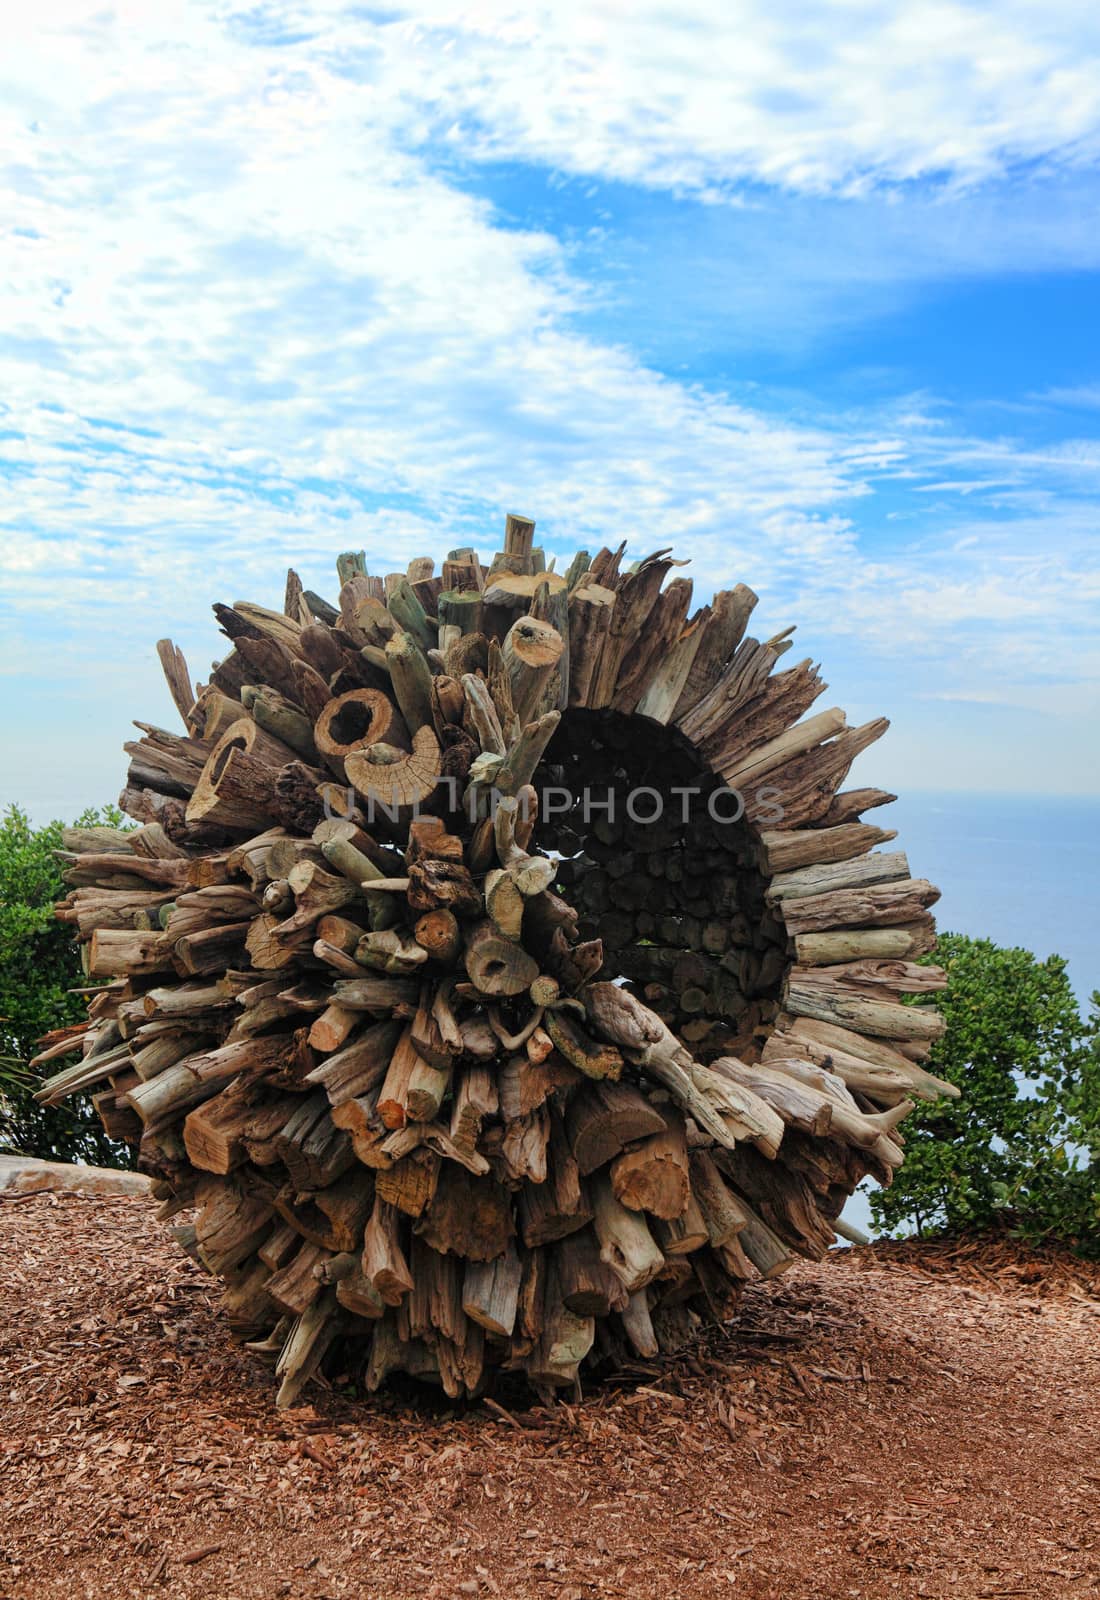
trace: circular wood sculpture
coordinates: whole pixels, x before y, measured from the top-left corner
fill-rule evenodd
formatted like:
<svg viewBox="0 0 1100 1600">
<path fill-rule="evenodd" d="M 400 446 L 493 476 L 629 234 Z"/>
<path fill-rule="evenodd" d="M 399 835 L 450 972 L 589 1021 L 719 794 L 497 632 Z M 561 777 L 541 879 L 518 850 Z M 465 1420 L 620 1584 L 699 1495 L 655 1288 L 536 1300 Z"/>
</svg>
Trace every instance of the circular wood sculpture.
<svg viewBox="0 0 1100 1600">
<path fill-rule="evenodd" d="M 898 1126 L 914 1100 L 954 1092 L 920 1065 L 943 1024 L 936 1010 L 901 1001 L 942 987 L 943 973 L 913 961 L 935 942 L 929 907 L 938 896 L 860 815 L 894 797 L 872 789 L 837 792 L 855 756 L 886 729 L 883 720 L 850 729 L 838 710 L 805 716 L 824 687 L 810 661 L 774 672 L 790 640 L 745 637 L 755 596 L 741 584 L 689 616 L 691 589 L 664 550 L 622 571 L 622 549 L 577 558 L 566 576 L 545 572 L 530 521 L 509 517 L 504 548 L 487 570 L 467 548 L 383 579 L 368 576 L 361 556 L 341 556 L 338 609 L 289 578 L 284 615 L 244 602 L 214 609 L 233 647 L 195 698 L 184 659 L 168 640 L 158 647 L 186 736 L 142 724 L 122 802 L 137 831 L 70 830 L 62 918 L 76 927 L 93 990 L 87 1026 L 49 1039 L 39 1061 L 83 1053 L 42 1088 L 46 1102 L 91 1087 L 108 1133 L 134 1142 L 161 1195 L 182 1246 L 223 1281 L 231 1329 L 275 1365 L 285 1406 L 324 1362 L 360 1361 L 370 1389 L 398 1370 L 440 1382 L 450 1396 L 478 1393 L 498 1370 L 523 1371 L 540 1391 L 574 1383 L 581 1364 L 609 1367 L 680 1347 L 704 1318 L 728 1316 L 746 1279 L 825 1253 L 845 1198 L 867 1174 L 886 1184 L 903 1157 Z"/>
</svg>

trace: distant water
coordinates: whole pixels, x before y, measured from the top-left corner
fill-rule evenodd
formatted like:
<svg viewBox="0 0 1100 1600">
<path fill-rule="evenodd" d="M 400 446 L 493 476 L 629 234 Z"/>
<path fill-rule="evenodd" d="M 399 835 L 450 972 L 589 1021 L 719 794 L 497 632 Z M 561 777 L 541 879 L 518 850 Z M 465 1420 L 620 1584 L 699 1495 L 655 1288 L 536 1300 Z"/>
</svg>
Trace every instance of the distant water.
<svg viewBox="0 0 1100 1600">
<path fill-rule="evenodd" d="M 931 879 L 942 891 L 942 899 L 932 908 L 940 930 L 990 938 L 999 945 L 1024 947 L 1041 959 L 1053 953 L 1067 958 L 1069 975 L 1084 1010 L 1092 990 L 1100 988 L 1100 800 L 954 793 L 909 792 L 889 807 L 865 814 L 864 820 L 898 829 L 898 840 L 879 849 L 904 848 L 914 877 Z M 845 1219 L 866 1231 L 872 1230 L 866 1195 L 858 1191 L 844 1209 Z"/>
<path fill-rule="evenodd" d="M 1073 986 L 1083 1004 L 1100 983 L 1100 800 L 1062 797 L 910 792 L 888 807 L 864 816 L 898 830 L 897 846 L 906 850 L 913 876 L 931 879 L 943 892 L 933 911 L 940 930 L 992 938 L 998 944 L 1026 947 L 1041 959 L 1053 953 L 1066 957 Z"/>
</svg>

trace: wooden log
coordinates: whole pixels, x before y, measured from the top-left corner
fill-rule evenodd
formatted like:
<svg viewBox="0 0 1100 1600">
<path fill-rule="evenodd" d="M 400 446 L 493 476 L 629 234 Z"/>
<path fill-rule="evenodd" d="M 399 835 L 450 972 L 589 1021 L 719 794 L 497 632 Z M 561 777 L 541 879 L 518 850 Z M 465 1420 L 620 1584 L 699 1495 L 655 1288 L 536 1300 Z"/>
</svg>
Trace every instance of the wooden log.
<svg viewBox="0 0 1100 1600">
<path fill-rule="evenodd" d="M 897 795 L 875 788 L 864 788 L 834 795 L 829 807 L 815 820 L 815 825 L 823 829 L 847 824 L 857 819 L 862 812 L 892 803 L 897 799 Z"/>
<path fill-rule="evenodd" d="M 480 635 L 483 629 L 482 591 L 475 585 L 467 589 L 452 587 L 441 592 L 438 602 L 441 647 L 444 629 L 457 630 L 459 637 Z"/>
<path fill-rule="evenodd" d="M 830 930 L 846 927 L 885 927 L 905 924 L 920 919 L 926 909 L 939 898 L 939 891 L 925 880 L 906 879 L 857 889 L 842 890 L 782 902 L 782 914 L 789 934 Z"/>
<path fill-rule="evenodd" d="M 739 584 L 734 589 L 717 593 L 714 597 L 704 633 L 673 712 L 673 721 L 681 722 L 692 708 L 714 687 L 742 640 L 749 617 L 757 602 L 757 596 L 745 585 Z"/>
<path fill-rule="evenodd" d="M 321 1292 L 322 1284 L 314 1270 L 325 1258 L 325 1251 L 317 1244 L 301 1239 L 299 1234 L 299 1247 L 294 1255 L 267 1279 L 265 1287 L 268 1295 L 281 1310 L 298 1317 L 309 1307 Z"/>
<path fill-rule="evenodd" d="M 294 751 L 306 761 L 315 764 L 318 760 L 318 753 L 313 734 L 313 719 L 304 712 L 296 702 L 266 685 L 245 685 L 241 691 L 241 701 L 260 728 Z"/>
<path fill-rule="evenodd" d="M 595 1339 L 595 1320 L 570 1311 L 563 1303 L 554 1263 L 547 1262 L 542 1287 L 542 1318 L 537 1341 L 523 1363 L 532 1383 L 544 1389 L 574 1385 L 580 1365 L 591 1349 Z"/>
<path fill-rule="evenodd" d="M 504 640 L 502 648 L 504 667 L 508 674 L 514 711 L 521 724 L 527 722 L 537 707 L 545 687 L 563 653 L 563 641 L 556 629 L 532 616 L 524 616 L 513 623 Z"/>
<path fill-rule="evenodd" d="M 295 1404 L 302 1389 L 318 1369 L 328 1349 L 340 1331 L 341 1322 L 334 1291 L 326 1289 L 296 1322 L 276 1366 L 276 1375 L 282 1379 L 275 1403 L 279 1409 L 287 1409 Z"/>
<path fill-rule="evenodd" d="M 258 1039 L 252 1038 L 210 1050 L 196 1052 L 128 1092 L 127 1099 L 147 1129 L 155 1129 L 219 1092 L 226 1082 L 242 1073 L 259 1075 L 286 1064 L 291 1043 L 285 1035 Z"/>
<path fill-rule="evenodd" d="M 398 579 L 387 595 L 387 608 L 399 627 L 414 638 L 425 654 L 436 646 L 438 639 L 438 626 L 433 618 L 429 618 L 418 595 L 406 577 Z"/>
<path fill-rule="evenodd" d="M 462 918 L 478 916 L 482 913 L 482 897 L 468 869 L 459 861 L 444 860 L 430 857 L 410 864 L 408 871 L 407 899 L 411 910 L 421 912 L 442 908 L 449 909 Z"/>
<path fill-rule="evenodd" d="M 689 1192 L 688 1202 L 682 1214 L 667 1220 L 657 1217 L 651 1218 L 651 1228 L 656 1242 L 666 1258 L 683 1256 L 691 1253 L 707 1244 L 710 1238 L 710 1231 L 697 1202 Z"/>
<path fill-rule="evenodd" d="M 610 1179 L 616 1198 L 628 1209 L 647 1212 L 654 1216 L 668 1220 L 680 1217 L 687 1208 L 690 1192 L 686 1132 L 683 1118 L 673 1107 L 662 1108 L 665 1124 L 664 1129 L 619 1154 L 610 1165 Z"/>
<path fill-rule="evenodd" d="M 503 796 L 515 796 L 530 782 L 544 753 L 560 722 L 560 712 L 552 711 L 541 716 L 524 727 L 519 738 L 509 750 L 504 762 L 496 772 L 494 786 Z"/>
<path fill-rule="evenodd" d="M 363 1274 L 387 1306 L 397 1306 L 413 1287 L 411 1275 L 399 1238 L 399 1215 L 396 1208 L 376 1198 L 370 1219 L 366 1225 L 361 1265 Z"/>
<path fill-rule="evenodd" d="M 637 714 L 666 725 L 671 721 L 687 683 L 698 652 L 701 647 L 712 612 L 710 606 L 706 606 L 684 627 L 651 674 L 636 706 Z"/>
<path fill-rule="evenodd" d="M 405 1008 L 415 1008 L 419 997 L 418 983 L 405 977 L 371 974 L 338 981 L 333 984 L 334 1000 L 348 1009 L 363 1011 L 380 1016 L 392 1015 L 401 1016 Z"/>
<path fill-rule="evenodd" d="M 645 1290 L 628 1297 L 627 1304 L 620 1313 L 623 1330 L 636 1354 L 643 1359 L 650 1359 L 658 1355 L 660 1348 L 653 1326 Z"/>
<path fill-rule="evenodd" d="M 403 1127 L 410 1117 L 409 1102 L 410 1087 L 415 1073 L 421 1068 L 431 1071 L 419 1056 L 413 1042 L 411 1024 L 402 1033 L 390 1059 L 381 1088 L 378 1104 L 378 1113 L 387 1128 L 395 1129 Z"/>
<path fill-rule="evenodd" d="M 241 718 L 227 729 L 210 751 L 187 806 L 187 821 L 215 823 L 230 830 L 254 832 L 277 819 L 276 803 L 272 787 L 275 771 L 296 759 L 294 751 L 266 733 L 250 718 Z"/>
<path fill-rule="evenodd" d="M 365 801 L 368 826 L 384 818 L 394 822 L 407 822 L 434 794 L 441 780 L 441 757 L 439 744 L 431 726 L 420 726 L 413 735 L 411 752 L 381 743 L 349 752 L 344 758 L 347 779 Z"/>
<path fill-rule="evenodd" d="M 848 963 L 862 959 L 900 959 L 925 953 L 934 946 L 934 936 L 930 933 L 925 937 L 919 925 L 902 925 L 897 927 L 857 929 L 840 929 L 826 932 L 802 934 L 795 937 L 796 960 L 802 968 Z"/>
<path fill-rule="evenodd" d="M 411 745 L 408 729 L 393 701 L 378 689 L 357 687 L 329 701 L 317 719 L 314 733 L 317 749 L 332 771 L 342 778 L 346 775 L 345 758 L 354 751 L 360 752 L 380 743 L 407 751 Z"/>
<path fill-rule="evenodd" d="M 418 1146 L 391 1164 L 378 1168 L 376 1179 L 376 1194 L 410 1217 L 420 1218 L 433 1203 L 437 1190 L 442 1164 L 440 1154 L 431 1148 Z"/>
<path fill-rule="evenodd" d="M 614 1045 L 600 1039 L 595 1039 L 581 1027 L 570 1013 L 564 1010 L 550 1010 L 545 1014 L 544 1025 L 554 1045 L 568 1063 L 590 1079 L 607 1080 L 617 1079 L 621 1074 L 623 1063 L 621 1054 Z"/>
<path fill-rule="evenodd" d="M 433 1204 L 416 1225 L 416 1231 L 432 1248 L 444 1253 L 451 1252 L 472 1261 L 490 1261 L 503 1254 L 516 1231 L 507 1191 L 491 1177 L 476 1177 L 455 1163 L 447 1163 L 442 1172 Z"/>
<path fill-rule="evenodd" d="M 396 975 L 417 973 L 427 959 L 427 951 L 396 929 L 385 929 L 364 934 L 356 947 L 355 958 L 360 965 L 375 968 L 379 971 Z"/>
<path fill-rule="evenodd" d="M 586 703 L 597 708 L 611 705 L 623 663 L 638 640 L 656 603 L 664 579 L 673 564 L 665 552 L 658 552 L 644 560 L 618 586 L 609 625 Z"/>
<path fill-rule="evenodd" d="M 333 1003 L 327 1006 L 313 1022 L 309 1034 L 309 1042 L 312 1047 L 324 1053 L 335 1052 L 346 1042 L 349 1036 L 359 1025 L 360 1017 L 358 1013 Z"/>
<path fill-rule="evenodd" d="M 611 701 L 612 708 L 625 715 L 633 714 L 649 685 L 655 668 L 666 660 L 674 648 L 685 625 L 690 607 L 693 586 L 690 580 L 676 578 L 657 597 L 643 629 L 627 653 L 620 668 Z"/>
<path fill-rule="evenodd" d="M 385 662 L 390 675 L 393 692 L 405 726 L 413 736 L 420 730 L 433 728 L 433 708 L 431 690 L 431 672 L 423 652 L 415 639 L 408 632 L 400 632 L 385 645 Z"/>
<path fill-rule="evenodd" d="M 763 786 L 753 782 L 746 797 L 745 816 L 750 823 L 762 820 L 772 823 L 778 801 L 784 825 L 793 829 L 825 819 L 829 812 L 831 799 L 857 756 L 886 732 L 889 726 L 887 719 L 879 718 L 855 728 L 845 728 L 834 738 L 788 760 L 767 774 Z"/>
<path fill-rule="evenodd" d="M 745 1222 L 735 1238 L 738 1247 L 755 1267 L 763 1278 L 768 1279 L 781 1275 L 795 1263 L 796 1257 L 748 1204 L 742 1200 L 741 1204 L 746 1216 Z"/>
<path fill-rule="evenodd" d="M 942 1036 L 947 1026 L 943 1016 L 931 1007 L 894 1004 L 884 1000 L 830 990 L 820 985 L 789 979 L 784 989 L 783 1004 L 790 1014 L 838 1024 L 859 1033 L 887 1039 L 933 1041 Z"/>
<path fill-rule="evenodd" d="M 384 1020 L 368 1028 L 308 1073 L 306 1081 L 324 1088 L 330 1104 L 334 1106 L 363 1095 L 382 1083 L 402 1032 L 401 1024 L 394 1020 Z M 338 1005 L 341 1016 L 351 1016 L 357 1024 L 363 1013 Z"/>
<path fill-rule="evenodd" d="M 591 1082 L 570 1099 L 566 1113 L 566 1128 L 571 1149 L 582 1177 L 608 1164 L 628 1145 L 638 1140 L 667 1132 L 664 1116 L 634 1086 L 604 1079 Z"/>
<path fill-rule="evenodd" d="M 273 1141 L 274 1148 L 287 1170 L 295 1187 L 301 1190 L 321 1189 L 333 1182 L 353 1165 L 355 1159 L 351 1141 L 347 1133 L 332 1124 L 327 1096 L 322 1092 L 305 1097 Z"/>
<path fill-rule="evenodd" d="M 462 1311 L 494 1337 L 507 1338 L 511 1336 L 516 1319 L 523 1266 L 513 1244 L 509 1242 L 504 1252 L 491 1261 L 467 1261 L 463 1282 Z"/>
<path fill-rule="evenodd" d="M 361 1265 L 352 1258 L 352 1269 L 338 1278 L 335 1284 L 336 1299 L 339 1305 L 355 1316 L 372 1320 L 380 1319 L 385 1311 L 385 1301 L 363 1273 Z"/>
<path fill-rule="evenodd" d="M 87 976 L 92 979 L 107 978 L 123 974 L 135 976 L 166 972 L 173 969 L 172 942 L 164 933 L 98 928 L 92 932 L 88 948 Z"/>
<path fill-rule="evenodd" d="M 470 980 L 482 994 L 497 997 L 516 996 L 527 989 L 538 974 L 537 962 L 516 942 L 499 934 L 492 922 L 482 922 L 467 933 L 464 957 L 465 969 Z"/>
<path fill-rule="evenodd" d="M 725 1245 L 745 1228 L 749 1220 L 746 1207 L 729 1189 L 710 1156 L 705 1150 L 699 1149 L 692 1152 L 690 1159 L 690 1171 L 693 1197 L 699 1209 L 711 1245 L 717 1248 Z"/>
<path fill-rule="evenodd" d="M 616 596 L 613 590 L 597 584 L 589 584 L 570 595 L 568 608 L 570 652 L 568 705 L 585 706 L 593 703 L 590 697 L 603 646 L 609 632 Z"/>
<path fill-rule="evenodd" d="M 246 1186 L 238 1177 L 225 1180 L 208 1177 L 199 1181 L 195 1195 L 199 1208 L 195 1219 L 196 1239 L 199 1257 L 210 1272 L 219 1273 L 229 1271 L 239 1266 L 251 1256 L 269 1230 L 273 1212 L 271 1193 L 263 1184 L 250 1183 Z"/>
<path fill-rule="evenodd" d="M 833 708 L 807 719 L 755 750 L 743 760 L 721 767 L 722 775 L 731 788 L 743 788 L 760 782 L 764 777 L 780 768 L 793 758 L 814 750 L 846 727 L 845 714 L 838 708 Z"/>
<path fill-rule="evenodd" d="M 474 1062 L 465 1065 L 459 1070 L 452 1102 L 450 1136 L 458 1148 L 472 1152 L 476 1148 L 484 1120 L 495 1114 L 498 1108 L 498 1097 L 493 1077 L 484 1065 Z"/>
<path fill-rule="evenodd" d="M 654 1278 L 664 1265 L 664 1259 L 641 1215 L 624 1207 L 615 1196 L 609 1175 L 602 1172 L 593 1177 L 590 1187 L 594 1215 L 593 1226 L 599 1242 L 601 1259 L 614 1271 L 629 1293 L 636 1293 Z"/>
<path fill-rule="evenodd" d="M 910 875 L 907 857 L 903 852 L 880 852 L 838 862 L 831 862 L 807 866 L 791 872 L 781 873 L 772 878 L 765 895 L 768 904 L 776 904 L 846 889 L 857 889 L 868 885 L 908 879 Z"/>
<path fill-rule="evenodd" d="M 840 862 L 862 856 L 876 845 L 896 838 L 896 831 L 860 823 L 848 823 L 830 828 L 824 827 L 800 830 L 762 830 L 759 836 L 759 847 L 762 868 L 770 874 L 784 873 L 815 865 Z"/>
<path fill-rule="evenodd" d="M 816 988 L 827 994 L 840 993 L 893 1000 L 900 994 L 922 995 L 939 992 L 948 986 L 947 974 L 942 968 L 901 960 L 877 959 L 862 959 L 833 964 L 830 968 L 793 966 L 788 975 L 789 980 L 807 988 Z"/>
<path fill-rule="evenodd" d="M 306 1238 L 333 1254 L 358 1249 L 363 1239 L 365 1224 L 371 1209 L 373 1193 L 368 1177 L 360 1167 L 354 1167 L 326 1188 L 294 1196 L 285 1190 L 276 1196 L 274 1203 L 278 1212 Z"/>
<path fill-rule="evenodd" d="M 795 1081 L 757 1066 L 747 1066 L 734 1058 L 720 1058 L 711 1064 L 714 1069 L 730 1077 L 759 1096 L 781 1116 L 785 1125 L 823 1139 L 830 1131 L 833 1119 L 831 1102 L 825 1096 L 811 1092 Z"/>
<path fill-rule="evenodd" d="M 225 1174 L 242 1164 L 248 1158 L 243 1136 L 255 1111 L 250 1097 L 233 1084 L 228 1088 L 189 1113 L 183 1121 L 183 1138 L 188 1157 L 192 1164 L 204 1171 Z"/>
<path fill-rule="evenodd" d="M 547 1149 L 550 1133 L 549 1116 L 544 1106 L 539 1106 L 506 1123 L 499 1151 L 500 1169 L 505 1180 L 512 1184 L 541 1186 L 547 1179 Z"/>
<path fill-rule="evenodd" d="M 455 914 L 446 907 L 439 907 L 425 912 L 418 918 L 413 930 L 413 938 L 425 949 L 430 959 L 450 968 L 456 963 L 462 948 L 462 933 Z"/>
<path fill-rule="evenodd" d="M 776 1019 L 776 1035 L 781 1039 L 775 1050 L 784 1049 L 783 1040 L 795 1047 L 788 1053 L 800 1055 L 829 1067 L 847 1082 L 852 1082 L 854 1072 L 862 1069 L 852 1067 L 854 1062 L 862 1062 L 901 1076 L 910 1086 L 910 1091 L 922 1098 L 936 1099 L 941 1095 L 958 1096 L 959 1088 L 934 1077 L 883 1040 L 862 1034 L 830 1022 L 799 1018 L 781 1012 Z"/>
<path fill-rule="evenodd" d="M 186 727 L 196 699 L 186 661 L 182 651 L 169 638 L 157 641 L 156 649 L 171 697 Z"/>
<path fill-rule="evenodd" d="M 562 1301 L 569 1310 L 581 1316 L 603 1318 L 626 1308 L 630 1296 L 619 1273 L 602 1255 L 600 1243 L 592 1229 L 585 1228 L 567 1236 L 554 1249 L 553 1256 Z"/>
</svg>

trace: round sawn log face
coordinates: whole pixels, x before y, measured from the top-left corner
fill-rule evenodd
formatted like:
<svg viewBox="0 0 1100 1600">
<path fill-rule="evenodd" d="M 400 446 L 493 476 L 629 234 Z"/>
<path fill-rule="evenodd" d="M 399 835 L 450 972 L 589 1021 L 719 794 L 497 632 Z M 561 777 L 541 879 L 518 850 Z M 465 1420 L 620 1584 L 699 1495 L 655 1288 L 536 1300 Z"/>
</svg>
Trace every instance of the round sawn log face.
<svg viewBox="0 0 1100 1600">
<path fill-rule="evenodd" d="M 322 1368 L 355 1372 L 371 1390 L 399 1371 L 440 1384 L 451 1397 L 478 1395 L 502 1372 L 523 1373 L 541 1393 L 681 1347 L 704 1319 L 731 1315 L 744 1282 L 826 1252 L 845 1199 L 866 1175 L 888 1184 L 903 1155 L 896 1129 L 915 1100 L 953 1091 L 922 1065 L 943 1024 L 933 1006 L 901 1003 L 943 987 L 943 974 L 915 960 L 934 946 L 933 890 L 864 815 L 893 796 L 841 787 L 854 758 L 887 724 L 848 728 L 840 710 L 809 711 L 824 687 L 810 662 L 774 671 L 790 640 L 747 635 L 755 595 L 740 584 L 691 613 L 691 588 L 665 551 L 623 572 L 621 548 L 546 575 L 529 519 L 508 517 L 504 548 L 487 568 L 467 549 L 378 579 L 355 554 L 340 556 L 337 606 L 288 581 L 284 613 L 245 603 L 214 608 L 233 648 L 197 692 L 170 641 L 158 647 L 185 734 L 142 725 L 122 802 L 137 831 L 70 830 L 60 917 L 74 925 L 96 992 L 86 1028 L 44 1041 L 41 1063 L 83 1052 L 43 1084 L 44 1101 L 91 1088 L 108 1133 L 136 1144 L 184 1248 L 222 1281 L 231 1330 L 276 1369 L 278 1404 L 289 1406 Z"/>
</svg>

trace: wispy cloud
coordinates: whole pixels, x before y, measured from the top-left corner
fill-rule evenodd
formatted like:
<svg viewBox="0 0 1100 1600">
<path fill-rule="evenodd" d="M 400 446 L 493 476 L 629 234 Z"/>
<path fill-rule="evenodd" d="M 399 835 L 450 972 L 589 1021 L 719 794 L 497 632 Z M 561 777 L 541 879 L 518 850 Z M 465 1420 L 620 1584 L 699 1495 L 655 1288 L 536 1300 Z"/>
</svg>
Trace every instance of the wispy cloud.
<svg viewBox="0 0 1100 1600">
<path fill-rule="evenodd" d="M 928 177 L 966 185 L 1033 161 L 1073 168 L 1093 160 L 1100 135 L 1100 25 L 1094 12 L 1072 0 L 1014 0 L 994 6 L 947 0 L 770 6 L 758 0 L 686 0 L 674 7 L 648 0 L 627 6 L 578 0 L 477 10 L 458 4 L 398 2 L 376 43 L 401 93 L 422 105 L 426 129 L 449 136 L 467 157 L 536 159 L 557 170 L 718 194 L 747 181 L 815 194 L 841 189 L 853 194 Z"/>
<path fill-rule="evenodd" d="M 1010 685 L 1038 673 L 1053 682 L 1070 647 L 1080 682 L 1100 677 L 1086 642 L 1098 594 L 1097 559 L 1088 533 L 1100 453 L 1088 438 L 1037 445 L 972 437 L 924 395 L 842 413 L 801 398 L 665 372 L 593 315 L 608 289 L 585 275 L 585 257 L 547 226 L 517 226 L 462 184 L 462 164 L 507 155 L 583 173 L 723 195 L 741 181 L 849 194 L 933 175 L 963 185 L 1027 159 L 1072 169 L 1090 158 L 1100 119 L 1084 18 L 1071 54 L 1058 8 L 834 8 L 775 17 L 776 9 L 531 10 L 480 24 L 458 8 L 366 14 L 334 3 L 245 11 L 178 0 L 171 6 L 47 7 L 12 35 L 4 69 L 0 328 L 0 468 L 10 491 L 0 515 L 0 581 L 13 628 L 0 670 L 50 685 L 95 682 L 120 719 L 159 632 L 180 636 L 201 674 L 218 644 L 203 616 L 210 598 L 275 598 L 287 562 L 325 592 L 335 550 L 363 546 L 376 570 L 458 542 L 495 549 L 503 509 L 530 509 L 552 553 L 629 536 L 636 552 L 674 541 L 692 560 L 700 590 L 742 576 L 765 592 L 764 624 L 802 620 L 812 640 L 857 641 L 865 660 L 934 662 L 946 693 L 961 693 L 979 669 Z M 690 293 L 690 262 L 675 292 Z"/>
</svg>

